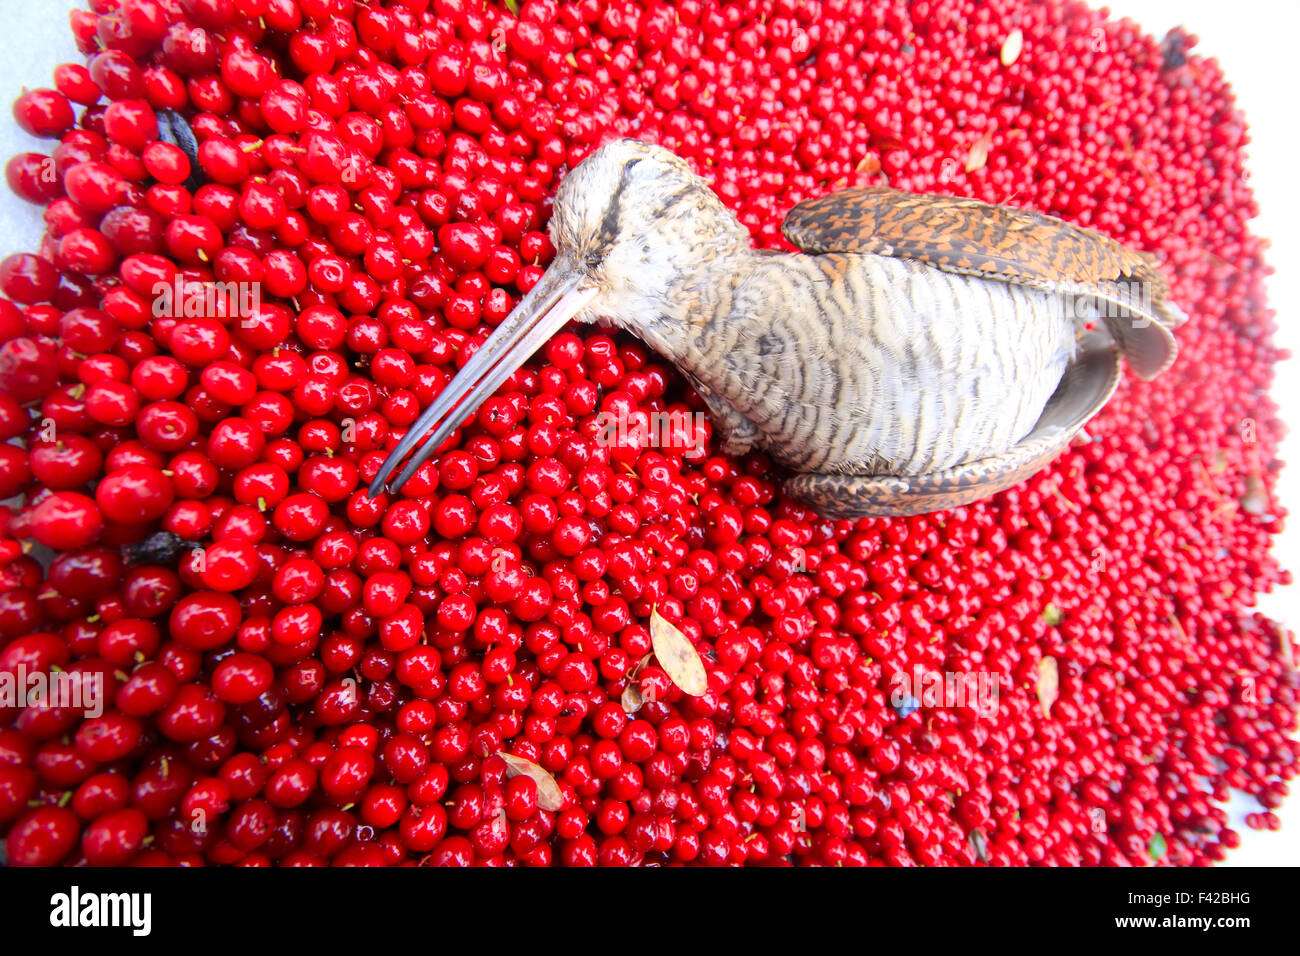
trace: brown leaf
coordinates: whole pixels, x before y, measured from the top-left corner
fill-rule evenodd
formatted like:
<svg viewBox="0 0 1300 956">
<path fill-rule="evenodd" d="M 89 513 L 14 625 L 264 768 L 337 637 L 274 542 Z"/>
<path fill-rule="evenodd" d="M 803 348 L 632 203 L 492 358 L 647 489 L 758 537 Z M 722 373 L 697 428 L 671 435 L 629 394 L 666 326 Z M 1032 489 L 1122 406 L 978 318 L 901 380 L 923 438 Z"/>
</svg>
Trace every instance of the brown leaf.
<svg viewBox="0 0 1300 956">
<path fill-rule="evenodd" d="M 986 164 L 993 137 L 992 130 L 984 134 L 971 146 L 966 162 L 965 169 L 968 173 L 983 168 Z"/>
<path fill-rule="evenodd" d="M 626 714 L 634 714 L 644 705 L 644 698 L 638 686 L 630 683 L 621 695 L 621 705 Z"/>
<path fill-rule="evenodd" d="M 969 835 L 969 839 L 977 858 L 981 862 L 988 862 L 987 845 L 987 839 L 980 829 L 975 829 Z"/>
<path fill-rule="evenodd" d="M 632 669 L 628 675 L 629 679 L 635 679 L 639 674 L 648 664 L 653 657 L 653 651 L 643 656 Z"/>
<path fill-rule="evenodd" d="M 1016 62 L 1022 52 L 1024 36 L 1021 28 L 1014 28 L 1005 39 L 1000 52 L 1000 58 L 1002 65 L 1009 66 Z"/>
<path fill-rule="evenodd" d="M 880 159 L 876 154 L 868 153 L 861 160 L 855 168 L 855 172 L 872 176 L 876 175 L 882 169 Z"/>
<path fill-rule="evenodd" d="M 1059 671 L 1056 659 L 1051 656 L 1045 656 L 1038 665 L 1037 694 L 1041 710 L 1045 717 L 1049 716 L 1051 707 L 1059 695 Z"/>
<path fill-rule="evenodd" d="M 660 665 L 673 683 L 685 693 L 691 696 L 701 696 L 708 691 L 707 673 L 698 652 L 682 632 L 654 610 L 650 618 L 650 630 L 654 652 Z"/>
<path fill-rule="evenodd" d="M 523 775 L 533 780 L 537 787 L 539 808 L 550 811 L 558 811 L 564 809 L 564 795 L 552 775 L 534 762 L 501 751 L 498 755 L 504 760 L 507 766 L 507 777 Z"/>
<path fill-rule="evenodd" d="M 1245 492 L 1239 503 L 1242 509 L 1248 513 L 1257 516 L 1268 512 L 1269 502 L 1268 495 L 1262 479 L 1258 472 L 1253 471 L 1247 474 Z"/>
</svg>

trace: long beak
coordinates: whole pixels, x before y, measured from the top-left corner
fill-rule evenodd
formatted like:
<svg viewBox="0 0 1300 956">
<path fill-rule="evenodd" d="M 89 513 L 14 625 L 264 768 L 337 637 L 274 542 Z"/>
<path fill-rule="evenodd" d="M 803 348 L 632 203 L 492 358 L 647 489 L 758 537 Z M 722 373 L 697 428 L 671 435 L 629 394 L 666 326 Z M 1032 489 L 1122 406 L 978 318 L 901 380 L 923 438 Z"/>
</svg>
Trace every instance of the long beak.
<svg viewBox="0 0 1300 956">
<path fill-rule="evenodd" d="M 413 425 L 384 462 L 368 489 L 367 496 L 372 499 L 383 490 L 386 480 L 406 455 L 432 430 L 432 434 L 399 475 L 392 488 L 396 492 L 470 415 L 549 339 L 587 305 L 597 292 L 584 275 L 565 269 L 550 269 L 525 297 L 513 312 L 492 334 Z"/>
</svg>

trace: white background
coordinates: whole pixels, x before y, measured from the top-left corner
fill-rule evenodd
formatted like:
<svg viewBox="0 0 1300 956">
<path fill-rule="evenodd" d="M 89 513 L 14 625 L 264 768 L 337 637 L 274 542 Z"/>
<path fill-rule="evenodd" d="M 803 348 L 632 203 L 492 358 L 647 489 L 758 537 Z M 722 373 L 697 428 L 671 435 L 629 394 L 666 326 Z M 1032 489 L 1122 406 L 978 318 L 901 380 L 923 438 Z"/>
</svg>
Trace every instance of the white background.
<svg viewBox="0 0 1300 956">
<path fill-rule="evenodd" d="M 1280 271 L 1269 279 L 1270 302 L 1279 314 L 1278 343 L 1300 356 L 1300 325 L 1294 312 L 1300 290 L 1300 171 L 1300 135 L 1297 131 L 1296 95 L 1300 94 L 1300 4 L 1295 0 L 1118 0 L 1111 8 L 1114 16 L 1129 16 L 1157 38 L 1178 24 L 1201 38 L 1196 53 L 1219 58 L 1250 124 L 1249 170 L 1261 209 L 1253 230 L 1274 242 L 1268 260 Z M 8 104 L 25 86 L 52 86 L 52 70 L 59 62 L 80 61 L 67 25 L 66 8 L 60 0 L 0 0 L 0 18 L 6 32 L 0 40 L 0 103 Z M 1259 809 L 1253 800 L 1234 799 L 1231 809 L 1236 827 L 1243 835 L 1243 847 L 1230 856 L 1229 865 L 1297 865 L 1300 861 L 1300 800 L 1291 799 L 1282 812 L 1284 828 L 1280 834 L 1249 831 L 1240 819 L 1245 812 Z M 39 210 L 20 201 L 0 187 L 0 257 L 19 250 L 35 250 L 43 229 Z M 1294 360 L 1281 365 L 1274 393 L 1285 420 L 1300 420 L 1300 372 Z M 27 138 L 7 116 L 0 117 L 0 163 L 18 151 L 48 151 L 49 144 Z M 1262 610 L 1294 628 L 1300 620 L 1295 587 L 1262 599 Z M 1276 542 L 1276 553 L 1283 566 L 1300 575 L 1300 517 Z M 1300 466 L 1284 470 L 1279 488 L 1281 501 L 1300 506 Z M 1287 461 L 1300 461 L 1300 435 L 1291 434 L 1280 453 Z"/>
</svg>

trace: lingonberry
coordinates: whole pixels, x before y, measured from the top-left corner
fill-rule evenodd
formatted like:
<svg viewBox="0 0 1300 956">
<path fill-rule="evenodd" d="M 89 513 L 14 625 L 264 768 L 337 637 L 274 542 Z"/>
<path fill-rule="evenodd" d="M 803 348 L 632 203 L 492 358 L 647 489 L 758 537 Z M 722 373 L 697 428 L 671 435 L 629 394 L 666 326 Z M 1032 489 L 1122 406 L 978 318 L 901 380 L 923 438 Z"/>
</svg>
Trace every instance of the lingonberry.
<svg viewBox="0 0 1300 956">
<path fill-rule="evenodd" d="M 161 470 L 144 465 L 130 465 L 109 473 L 95 489 L 95 499 L 104 516 L 121 524 L 140 524 L 153 521 L 162 516 L 174 500 L 173 484 Z"/>
<path fill-rule="evenodd" d="M 97 539 L 103 526 L 103 518 L 95 501 L 84 494 L 70 491 L 60 491 L 48 496 L 35 509 L 31 524 L 31 533 L 41 544 L 62 551 L 72 551 L 89 545 Z"/>
<path fill-rule="evenodd" d="M 61 861 L 77 843 L 80 826 L 75 814 L 69 809 L 53 806 L 43 806 L 29 811 L 17 820 L 9 830 L 6 840 L 7 864 L 13 866 L 52 866 Z"/>
<path fill-rule="evenodd" d="M 13 114 L 20 127 L 26 132 L 37 137 L 54 138 L 60 136 L 72 127 L 75 117 L 67 97 L 59 91 L 46 89 L 27 90 L 14 101 Z"/>
</svg>

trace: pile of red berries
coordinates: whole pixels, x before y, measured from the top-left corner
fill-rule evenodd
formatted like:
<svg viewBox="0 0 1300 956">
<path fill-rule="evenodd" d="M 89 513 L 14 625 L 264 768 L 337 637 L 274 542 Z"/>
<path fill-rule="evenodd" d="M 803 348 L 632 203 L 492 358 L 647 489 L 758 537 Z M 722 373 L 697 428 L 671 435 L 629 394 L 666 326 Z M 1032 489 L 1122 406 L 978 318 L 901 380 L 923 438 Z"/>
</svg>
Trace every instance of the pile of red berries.
<svg viewBox="0 0 1300 956">
<path fill-rule="evenodd" d="M 42 249 L 0 263 L 0 678 L 39 673 L 100 696 L 94 711 L 53 698 L 0 703 L 0 829 L 8 864 L 724 864 L 1205 864 L 1239 842 L 1217 802 L 1241 787 L 1263 804 L 1251 822 L 1270 829 L 1296 767 L 1297 678 L 1287 633 L 1250 610 L 1256 594 L 1288 579 L 1267 553 L 1283 514 L 1271 497 L 1279 426 L 1266 393 L 1277 358 L 1242 155 L 1247 133 L 1220 73 L 1177 32 L 1160 44 L 1077 3 L 771 0 L 744 3 L 506 0 L 95 0 L 71 24 L 89 65 L 68 64 L 14 105 L 18 123 L 53 146 L 8 162 L 11 189 L 46 209 Z M 632 133 L 685 155 L 765 245 L 795 201 L 866 182 L 975 196 L 1057 214 L 1159 255 L 1189 322 L 1177 365 L 1153 384 L 1122 390 L 1071 451 L 1030 482 L 975 506 L 910 519 L 828 522 L 785 496 L 767 459 L 682 454 L 710 438 L 698 398 L 672 368 L 628 335 L 589 330 L 554 337 L 398 495 L 364 495 L 386 452 L 541 274 L 553 251 L 544 233 L 556 181 L 603 140 Z M 684 696 L 649 652 L 652 610 L 682 630 L 707 663 L 708 693 Z M 675 412 L 671 447 L 600 439 L 600 412 L 636 422 Z M 899 686 L 911 676 L 990 678 L 990 708 Z"/>
</svg>

